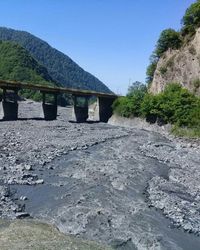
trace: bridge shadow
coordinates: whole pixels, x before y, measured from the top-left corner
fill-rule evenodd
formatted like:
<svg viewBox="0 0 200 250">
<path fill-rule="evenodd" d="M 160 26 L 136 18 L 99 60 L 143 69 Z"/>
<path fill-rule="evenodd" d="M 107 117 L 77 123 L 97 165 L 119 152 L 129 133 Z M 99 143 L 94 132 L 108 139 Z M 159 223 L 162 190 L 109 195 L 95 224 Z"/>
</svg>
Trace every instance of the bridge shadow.
<svg viewBox="0 0 200 250">
<path fill-rule="evenodd" d="M 29 121 L 34 120 L 38 121 L 45 120 L 44 118 L 38 117 L 34 117 L 32 118 L 19 118 L 16 120 L 13 119 L 12 121 L 12 119 L 8 120 L 2 118 L 1 120 L 0 118 L 0 122 L 13 121 L 27 121 L 31 120 Z"/>
<path fill-rule="evenodd" d="M 90 121 L 79 122 L 72 120 L 67 121 L 70 123 L 74 123 L 75 124 L 80 123 L 93 124 L 100 123 L 100 121 L 92 121 L 88 120 Z"/>
<path fill-rule="evenodd" d="M 13 121 L 45 121 L 45 119 L 41 117 L 33 117 L 31 118 L 18 118 L 17 120 L 13 119 L 7 120 L 2 118 L 1 120 L 0 118 L 0 122 Z M 79 123 L 92 124 L 97 124 L 101 122 L 99 121 L 94 121 L 90 120 L 82 122 L 78 122 L 73 120 L 68 120 L 69 123 L 73 123 L 75 124 Z"/>
</svg>

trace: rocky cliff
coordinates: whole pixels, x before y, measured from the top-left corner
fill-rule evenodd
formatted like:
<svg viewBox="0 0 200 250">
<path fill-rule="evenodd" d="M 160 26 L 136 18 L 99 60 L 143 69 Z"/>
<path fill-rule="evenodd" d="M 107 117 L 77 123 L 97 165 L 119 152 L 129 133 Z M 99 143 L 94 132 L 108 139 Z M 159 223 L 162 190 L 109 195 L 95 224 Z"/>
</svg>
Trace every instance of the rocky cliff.
<svg viewBox="0 0 200 250">
<path fill-rule="evenodd" d="M 158 62 L 156 70 L 154 74 L 153 82 L 150 87 L 150 92 L 155 94 L 161 92 L 165 87 L 169 83 L 173 82 L 180 83 L 184 87 L 188 89 L 195 94 L 200 95 L 200 27 L 196 32 L 195 36 L 191 41 L 186 43 L 178 50 L 174 50 L 170 49 L 165 52 Z"/>
</svg>

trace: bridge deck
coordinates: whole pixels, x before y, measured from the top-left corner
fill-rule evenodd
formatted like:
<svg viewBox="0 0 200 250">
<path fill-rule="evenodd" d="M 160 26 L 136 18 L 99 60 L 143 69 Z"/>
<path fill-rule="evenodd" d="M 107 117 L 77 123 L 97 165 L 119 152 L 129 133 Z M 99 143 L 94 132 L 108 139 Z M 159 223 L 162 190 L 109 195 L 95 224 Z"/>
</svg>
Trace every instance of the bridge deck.
<svg viewBox="0 0 200 250">
<path fill-rule="evenodd" d="M 112 94 L 99 92 L 87 90 L 84 90 L 69 88 L 50 86 L 37 85 L 35 84 L 25 83 L 12 81 L 0 80 L 0 88 L 15 89 L 29 89 L 43 92 L 59 94 L 60 93 L 65 93 L 83 96 L 95 96 L 99 97 L 116 98 L 117 96 L 118 95 Z"/>
</svg>

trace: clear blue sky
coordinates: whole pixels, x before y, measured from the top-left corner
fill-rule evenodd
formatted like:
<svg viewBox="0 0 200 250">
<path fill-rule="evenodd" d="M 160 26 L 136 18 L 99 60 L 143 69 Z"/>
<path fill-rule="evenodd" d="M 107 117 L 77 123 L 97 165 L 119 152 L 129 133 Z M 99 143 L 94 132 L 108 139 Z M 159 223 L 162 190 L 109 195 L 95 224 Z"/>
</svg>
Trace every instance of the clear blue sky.
<svg viewBox="0 0 200 250">
<path fill-rule="evenodd" d="M 129 83 L 137 80 L 144 82 L 146 69 L 149 61 L 149 57 L 162 30 L 168 28 L 181 29 L 180 21 L 186 9 L 194 0 L 0 0 L 0 7 L 1 12 L 0 19 L 0 25 L 16 29 L 28 31 L 46 41 L 51 45 L 69 56 L 83 68 L 96 76 L 114 91 L 118 93 L 125 94 Z"/>
</svg>

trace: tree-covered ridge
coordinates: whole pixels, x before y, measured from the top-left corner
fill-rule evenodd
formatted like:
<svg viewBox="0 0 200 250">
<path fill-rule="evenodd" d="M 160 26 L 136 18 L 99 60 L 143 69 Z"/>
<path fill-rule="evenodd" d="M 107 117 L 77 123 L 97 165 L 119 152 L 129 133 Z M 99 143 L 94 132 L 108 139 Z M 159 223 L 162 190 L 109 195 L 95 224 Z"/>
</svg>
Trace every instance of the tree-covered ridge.
<svg viewBox="0 0 200 250">
<path fill-rule="evenodd" d="M 4 41 L 0 41 L 0 79 L 7 80 L 11 80 L 23 82 L 27 83 L 31 83 L 43 85 L 57 85 L 48 73 L 47 69 L 43 66 L 38 63 L 24 48 L 17 44 L 12 42 Z M 28 90 L 21 90 L 20 93 L 23 97 L 32 99 L 36 101 L 41 101 L 42 97 L 40 92 L 36 91 Z M 64 98 L 60 97 L 59 100 Z"/>
<path fill-rule="evenodd" d="M 105 93 L 111 92 L 106 85 L 105 85 L 99 80 L 95 77 L 89 73 L 85 71 L 70 58 L 68 56 L 53 48 L 47 43 L 40 39 L 27 32 L 22 31 L 18 31 L 11 29 L 0 27 L 0 40 L 9 41 L 13 41 L 19 44 L 23 47 L 41 64 L 45 66 L 49 74 L 55 82 L 62 84 L 63 86 L 84 89 L 92 90 L 100 92 L 107 92 Z"/>
<path fill-rule="evenodd" d="M 50 85 L 54 85 L 53 80 L 46 69 L 46 68 L 39 64 L 24 48 L 19 45 L 15 43 L 11 42 L 0 41 L 0 77 L 1 79 L 10 80 L 20 81 L 30 83 L 32 83 Z"/>
<path fill-rule="evenodd" d="M 176 31 L 173 29 L 169 28 L 162 31 L 158 40 L 156 44 L 155 49 L 152 54 L 150 58 L 150 63 L 147 69 L 146 75 L 147 75 L 146 81 L 149 85 L 152 82 L 157 65 L 157 64 L 159 60 L 168 49 L 179 49 L 182 45 L 187 44 L 187 42 L 191 40 L 191 39 L 194 35 L 196 31 L 196 29 L 200 27 L 200 0 L 198 0 L 190 6 L 186 11 L 184 16 L 183 17 L 181 23 L 182 23 L 182 27 L 180 31 Z"/>
</svg>

